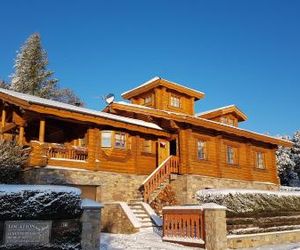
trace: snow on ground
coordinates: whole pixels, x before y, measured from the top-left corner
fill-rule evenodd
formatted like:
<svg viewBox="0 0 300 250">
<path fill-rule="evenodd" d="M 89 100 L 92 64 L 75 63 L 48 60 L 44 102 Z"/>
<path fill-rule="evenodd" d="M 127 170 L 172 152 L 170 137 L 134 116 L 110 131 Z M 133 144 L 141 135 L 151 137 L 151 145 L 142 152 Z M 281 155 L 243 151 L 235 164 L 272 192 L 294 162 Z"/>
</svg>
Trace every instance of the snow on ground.
<svg viewBox="0 0 300 250">
<path fill-rule="evenodd" d="M 101 233 L 101 243 L 100 250 L 118 250 L 125 249 L 136 250 L 140 249 L 147 250 L 184 250 L 188 250 L 201 249 L 199 248 L 188 247 L 177 244 L 167 242 L 163 242 L 159 233 L 155 232 L 151 229 L 145 229 L 144 231 L 129 235 L 125 234 L 117 234 Z M 300 242 L 298 243 L 294 243 L 278 245 L 270 245 L 261 247 L 244 249 L 242 250 L 300 250 Z"/>
<path fill-rule="evenodd" d="M 129 235 L 123 234 L 115 234 L 101 233 L 101 243 L 100 250 L 117 250 L 126 249 L 135 250 L 139 249 L 150 250 L 175 250 L 186 249 L 190 250 L 197 249 L 199 250 L 200 248 L 185 247 L 185 246 L 167 242 L 163 242 L 158 232 L 155 232 L 151 229 L 145 229 L 144 231 Z"/>
</svg>

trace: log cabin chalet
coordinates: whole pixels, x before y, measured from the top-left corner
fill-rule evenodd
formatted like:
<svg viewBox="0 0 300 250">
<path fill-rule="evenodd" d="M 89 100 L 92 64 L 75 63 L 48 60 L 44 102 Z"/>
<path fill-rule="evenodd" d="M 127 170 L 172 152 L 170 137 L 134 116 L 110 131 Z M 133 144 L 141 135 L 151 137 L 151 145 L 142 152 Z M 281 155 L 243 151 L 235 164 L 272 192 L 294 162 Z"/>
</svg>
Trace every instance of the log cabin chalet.
<svg viewBox="0 0 300 250">
<path fill-rule="evenodd" d="M 280 146 L 291 147 L 291 142 L 239 128 L 241 123 L 248 118 L 237 106 L 233 105 L 199 113 L 195 112 L 195 102 L 203 99 L 204 93 L 161 78 L 156 77 L 121 95 L 127 102 L 113 102 L 100 111 L 75 106 L 41 98 L 0 88 L 1 110 L 1 138 L 8 140 L 15 140 L 21 145 L 30 149 L 30 157 L 24 170 L 25 182 L 32 183 L 67 184 L 80 187 L 86 197 L 101 201 L 127 201 L 141 195 L 145 201 L 150 203 L 166 185 L 171 185 L 180 204 L 192 203 L 195 191 L 205 188 L 236 188 L 275 189 L 280 185 L 276 169 L 275 151 Z"/>
</svg>

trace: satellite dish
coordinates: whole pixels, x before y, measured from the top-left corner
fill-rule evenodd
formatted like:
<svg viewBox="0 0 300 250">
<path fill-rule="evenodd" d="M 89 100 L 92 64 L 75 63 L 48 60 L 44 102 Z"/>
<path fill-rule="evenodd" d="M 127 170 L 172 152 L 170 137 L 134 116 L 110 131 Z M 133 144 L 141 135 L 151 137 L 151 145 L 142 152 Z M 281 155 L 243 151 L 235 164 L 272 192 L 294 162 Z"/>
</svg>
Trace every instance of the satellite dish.
<svg viewBox="0 0 300 250">
<path fill-rule="evenodd" d="M 114 103 L 113 102 L 115 98 L 114 94 L 111 93 L 109 94 L 105 97 L 105 102 L 108 104 Z"/>
</svg>

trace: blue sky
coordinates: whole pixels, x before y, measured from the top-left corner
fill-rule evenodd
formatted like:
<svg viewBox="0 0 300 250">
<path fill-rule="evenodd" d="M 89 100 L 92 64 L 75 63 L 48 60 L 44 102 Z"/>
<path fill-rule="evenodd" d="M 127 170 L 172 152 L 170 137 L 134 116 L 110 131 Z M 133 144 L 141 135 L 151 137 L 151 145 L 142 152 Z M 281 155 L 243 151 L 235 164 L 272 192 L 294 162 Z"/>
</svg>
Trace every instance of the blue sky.
<svg viewBox="0 0 300 250">
<path fill-rule="evenodd" d="M 13 70 L 13 62 L 17 51 L 30 34 L 37 32 L 41 33 L 43 46 L 47 50 L 50 64 L 49 69 L 53 70 L 62 87 L 70 87 L 82 98 L 88 107 L 101 110 L 104 106 L 101 96 L 113 92 L 119 101 L 121 93 L 157 75 L 199 90 L 206 93 L 206 97 L 197 103 L 197 112 L 236 103 L 250 118 L 241 127 L 272 135 L 283 134 L 291 134 L 300 128 L 300 9 L 300 1 L 294 0 L 225 0 L 190 0 L 186 1 L 166 0 L 137 1 L 125 0 L 96 1 L 38 0 L 2 0 L 0 4 L 1 15 L 0 30 L 0 78 L 8 79 Z"/>
</svg>

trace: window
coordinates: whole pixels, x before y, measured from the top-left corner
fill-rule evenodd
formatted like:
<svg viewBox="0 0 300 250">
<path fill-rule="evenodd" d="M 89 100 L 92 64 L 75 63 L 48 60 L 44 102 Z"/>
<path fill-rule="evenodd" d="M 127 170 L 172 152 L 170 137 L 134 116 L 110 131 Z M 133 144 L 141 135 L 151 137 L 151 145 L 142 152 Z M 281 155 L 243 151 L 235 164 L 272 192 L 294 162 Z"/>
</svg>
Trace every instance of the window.
<svg viewBox="0 0 300 250">
<path fill-rule="evenodd" d="M 235 151 L 233 147 L 231 146 L 227 146 L 227 163 L 230 164 L 235 164 L 235 159 L 234 161 L 235 156 L 235 152 L 233 151 Z"/>
<path fill-rule="evenodd" d="M 170 102 L 171 106 L 178 108 L 180 108 L 180 98 L 177 96 L 171 95 L 171 97 Z"/>
<path fill-rule="evenodd" d="M 102 131 L 101 134 L 101 147 L 106 148 L 108 148 L 112 146 L 112 131 Z"/>
<path fill-rule="evenodd" d="M 207 155 L 206 154 L 206 142 L 202 140 L 198 140 L 197 143 L 197 155 L 198 159 L 202 160 L 206 159 Z"/>
<path fill-rule="evenodd" d="M 221 117 L 220 120 L 221 123 L 227 124 L 227 118 L 225 117 Z"/>
<path fill-rule="evenodd" d="M 121 132 L 115 132 L 115 148 L 125 148 L 126 144 L 126 134 Z"/>
<path fill-rule="evenodd" d="M 230 118 L 227 119 L 227 124 L 233 126 L 234 126 L 234 120 Z"/>
<path fill-rule="evenodd" d="M 144 99 L 144 104 L 148 104 L 152 103 L 152 97 L 150 94 L 148 97 L 147 95 Z"/>
<path fill-rule="evenodd" d="M 143 145 L 143 152 L 150 153 L 152 152 L 152 140 L 144 140 Z"/>
<path fill-rule="evenodd" d="M 262 152 L 256 152 L 256 167 L 260 169 L 265 169 L 264 157 L 264 153 Z"/>
</svg>

